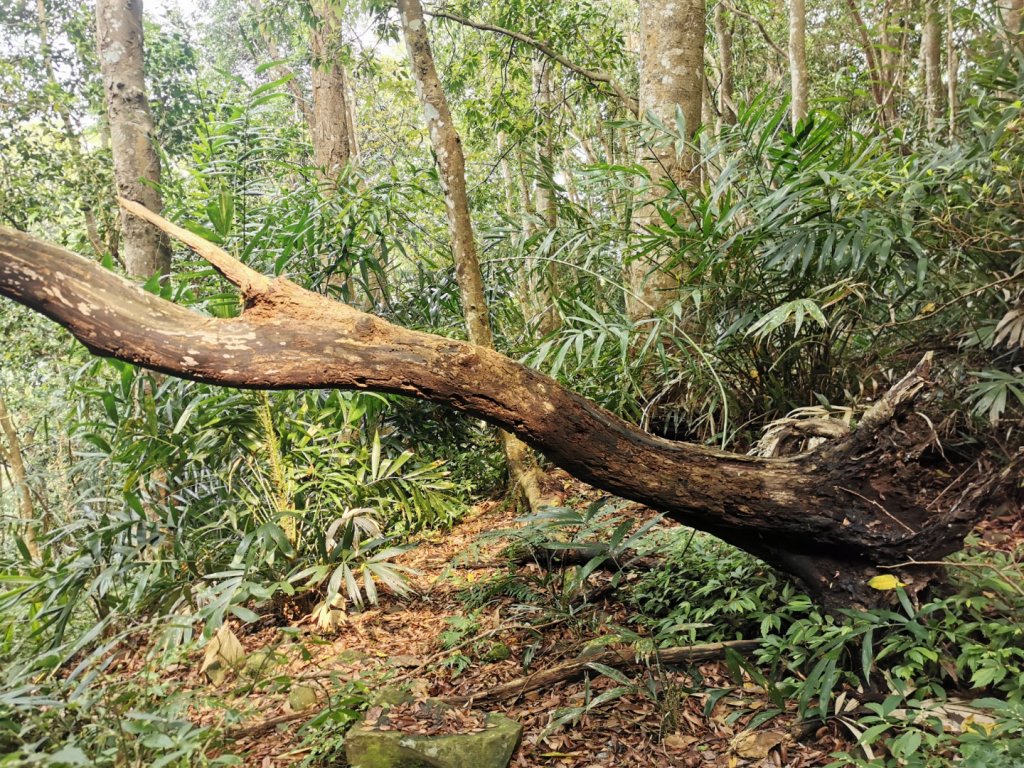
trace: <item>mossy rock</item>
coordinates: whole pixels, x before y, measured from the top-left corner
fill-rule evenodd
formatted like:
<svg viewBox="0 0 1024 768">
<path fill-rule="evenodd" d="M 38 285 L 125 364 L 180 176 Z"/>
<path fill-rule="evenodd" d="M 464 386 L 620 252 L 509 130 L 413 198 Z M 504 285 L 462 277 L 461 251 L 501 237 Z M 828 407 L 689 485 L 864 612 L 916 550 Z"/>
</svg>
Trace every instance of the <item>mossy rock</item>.
<svg viewBox="0 0 1024 768">
<path fill-rule="evenodd" d="M 347 649 L 340 652 L 336 657 L 336 661 L 343 664 L 353 664 L 358 663 L 370 658 L 369 654 L 359 650 L 353 649 Z"/>
<path fill-rule="evenodd" d="M 517 722 L 500 714 L 492 713 L 486 717 L 486 728 L 483 732 L 433 736 L 416 735 L 395 731 L 382 731 L 367 727 L 361 722 L 355 725 L 345 738 L 345 747 L 348 764 L 352 768 L 507 768 L 522 735 L 522 726 Z"/>
<path fill-rule="evenodd" d="M 414 698 L 408 686 L 398 685 L 388 685 L 377 688 L 369 700 L 369 704 L 372 706 L 392 707 L 411 702 Z"/>
<path fill-rule="evenodd" d="M 279 666 L 285 661 L 285 657 L 270 651 L 261 650 L 249 654 L 245 657 L 244 666 L 246 672 L 252 676 L 266 676 L 272 674 L 274 669 Z"/>
<path fill-rule="evenodd" d="M 500 642 L 495 642 L 490 644 L 481 656 L 481 659 L 485 662 L 498 662 L 508 660 L 511 656 L 511 650 L 507 644 Z"/>
<path fill-rule="evenodd" d="M 288 703 L 293 712 L 300 712 L 312 708 L 318 703 L 318 698 L 316 690 L 313 687 L 304 685 L 294 685 L 289 692 L 288 697 Z"/>
</svg>

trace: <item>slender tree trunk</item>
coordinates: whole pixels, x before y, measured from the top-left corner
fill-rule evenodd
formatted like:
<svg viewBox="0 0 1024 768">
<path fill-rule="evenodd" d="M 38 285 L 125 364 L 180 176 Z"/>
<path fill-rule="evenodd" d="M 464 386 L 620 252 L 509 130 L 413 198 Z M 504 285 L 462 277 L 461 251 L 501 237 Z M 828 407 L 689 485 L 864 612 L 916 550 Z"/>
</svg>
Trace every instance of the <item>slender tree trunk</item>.
<svg viewBox="0 0 1024 768">
<path fill-rule="evenodd" d="M 339 170 L 347 165 L 354 157 L 354 133 L 350 118 L 352 111 L 349 104 L 350 98 L 347 73 L 341 61 L 339 24 L 333 10 L 327 5 L 316 5 L 317 22 L 312 29 L 310 38 L 312 57 L 313 120 L 311 128 L 315 164 L 322 169 L 326 178 L 335 179 Z"/>
<path fill-rule="evenodd" d="M 806 119 L 808 112 L 808 77 L 806 57 L 806 16 L 804 0 L 789 0 L 789 39 L 788 52 L 790 68 L 791 98 L 791 117 L 794 132 L 799 122 Z"/>
<path fill-rule="evenodd" d="M 922 60 L 924 72 L 924 102 L 926 122 L 929 132 L 933 132 L 942 116 L 941 34 L 939 0 L 926 0 L 923 11 L 924 15 L 922 30 Z"/>
<path fill-rule="evenodd" d="M 460 137 L 455 127 L 446 97 L 436 69 L 419 0 L 397 0 L 402 26 L 418 96 L 422 105 L 438 169 L 447 210 L 451 243 L 469 342 L 493 350 L 493 337 L 469 208 L 465 174 L 465 161 Z M 522 490 L 531 507 L 539 507 L 543 500 L 538 470 L 529 448 L 509 432 L 500 431 L 501 438 L 512 477 Z"/>
<path fill-rule="evenodd" d="M 56 91 L 63 91 L 62 87 L 57 79 L 52 57 L 49 31 L 48 14 L 44 0 L 36 0 L 37 26 L 43 63 L 49 85 Z M 81 139 L 75 128 L 70 111 L 63 99 L 53 99 L 54 107 L 60 117 L 72 156 L 81 169 L 83 163 Z M 95 214 L 90 205 L 83 203 L 82 210 L 87 236 L 96 255 L 102 257 L 106 250 L 100 237 Z"/>
<path fill-rule="evenodd" d="M 675 126 L 677 106 L 683 113 L 687 140 L 692 137 L 701 120 L 704 83 L 705 0 L 642 0 L 640 5 L 641 49 L 641 67 L 639 100 L 641 116 L 651 114 L 668 126 Z M 679 275 L 664 268 L 658 255 L 644 255 L 628 264 L 626 270 L 626 308 L 630 319 L 639 320 L 649 317 L 669 304 L 677 296 Z M 678 155 L 672 143 L 644 147 L 640 160 L 650 175 L 649 202 L 661 195 L 665 181 L 682 189 L 695 186 L 698 180 L 696 172 L 697 159 L 689 149 Z M 640 231 L 660 221 L 656 208 L 648 203 L 637 211 L 633 221 Z"/>
<path fill-rule="evenodd" d="M 733 125 L 736 121 L 736 110 L 734 96 L 733 38 L 731 26 L 725 16 L 725 8 L 722 0 L 718 0 L 715 6 L 714 18 L 715 32 L 718 48 L 718 67 L 720 75 L 720 80 L 718 98 L 718 110 L 722 125 Z"/>
<path fill-rule="evenodd" d="M 501 130 L 496 137 L 497 149 L 502 176 L 503 186 L 503 198 L 505 202 L 505 211 L 510 219 L 516 218 L 518 214 L 516 204 L 516 186 L 509 157 L 510 150 L 505 132 Z"/>
<path fill-rule="evenodd" d="M 97 44 L 110 129 L 116 184 L 120 196 L 137 201 L 157 213 L 163 208 L 158 186 L 160 182 L 160 161 L 154 143 L 154 127 L 145 90 L 143 43 L 143 0 L 96 0 Z M 155 274 L 166 275 L 170 273 L 170 249 L 165 235 L 154 227 L 122 212 L 123 262 L 128 275 L 139 278 L 147 278 Z"/>
<path fill-rule="evenodd" d="M 528 194 L 525 177 L 521 174 L 514 174 L 510 157 L 512 150 L 508 145 L 507 137 L 504 132 L 499 132 L 497 138 L 497 146 L 503 182 L 505 208 L 510 221 L 517 220 L 525 240 L 528 226 L 528 216 L 525 206 L 525 198 Z M 518 260 L 516 272 L 517 284 L 517 301 L 525 317 L 529 318 L 530 308 L 529 285 L 525 257 Z"/>
<path fill-rule="evenodd" d="M 885 78 L 878 49 L 871 39 L 871 34 L 858 6 L 858 0 L 847 0 L 847 4 L 856 28 L 866 60 L 871 93 L 877 107 L 880 120 L 884 127 L 890 123 L 888 110 L 886 109 Z"/>
<path fill-rule="evenodd" d="M 551 87 L 551 66 L 542 56 L 535 55 L 533 61 L 534 98 L 540 119 L 540 140 L 538 148 L 538 176 L 535 188 L 535 211 L 549 232 L 558 226 L 558 216 L 554 191 L 553 112 L 554 100 Z M 553 263 L 531 258 L 527 268 L 530 279 L 531 315 L 537 318 L 537 333 L 543 337 L 555 332 L 561 325 L 561 318 L 553 297 L 557 290 L 557 271 Z"/>
<path fill-rule="evenodd" d="M 954 34 L 953 16 L 954 0 L 947 0 L 946 7 L 946 53 L 947 75 L 947 103 L 948 133 L 951 140 L 956 136 L 957 91 L 959 63 Z"/>
<path fill-rule="evenodd" d="M 9 465 L 20 517 L 25 524 L 22 539 L 33 561 L 40 561 L 40 554 L 35 531 L 36 518 L 29 488 L 25 463 L 18 434 L 6 405 L 5 399 L 0 394 L 0 428 L 8 445 L 5 451 L 0 445 L 0 460 Z"/>
<path fill-rule="evenodd" d="M 348 70 L 343 64 L 339 64 L 342 68 L 343 75 L 346 85 L 346 101 L 348 108 L 348 116 L 347 123 L 349 138 L 349 143 L 352 162 L 359 163 L 360 159 L 360 146 L 357 127 L 356 92 L 355 83 Z"/>
<path fill-rule="evenodd" d="M 906 63 L 908 56 L 910 36 L 910 25 L 908 19 L 908 3 L 894 0 L 885 4 L 881 25 L 881 55 L 883 82 L 883 108 L 886 113 L 889 124 L 895 124 L 897 117 L 897 98 L 902 92 L 906 70 Z M 891 18 L 894 9 L 898 18 L 894 24 Z"/>
<path fill-rule="evenodd" d="M 1024 37 L 1022 37 L 1022 18 L 1024 18 L 1024 0 L 999 0 L 1002 19 L 1007 38 L 1011 45 L 1020 47 L 1024 47 Z"/>
<path fill-rule="evenodd" d="M 309 102 L 302 90 L 300 83 L 290 68 L 282 63 L 283 56 L 272 35 L 267 32 L 263 24 L 259 23 L 259 31 L 271 60 L 275 62 L 273 70 L 278 79 L 288 77 L 287 86 L 293 97 L 295 106 L 312 134 L 314 124 L 313 113 Z M 256 15 L 262 17 L 263 13 L 262 0 L 248 0 L 250 6 Z"/>
</svg>

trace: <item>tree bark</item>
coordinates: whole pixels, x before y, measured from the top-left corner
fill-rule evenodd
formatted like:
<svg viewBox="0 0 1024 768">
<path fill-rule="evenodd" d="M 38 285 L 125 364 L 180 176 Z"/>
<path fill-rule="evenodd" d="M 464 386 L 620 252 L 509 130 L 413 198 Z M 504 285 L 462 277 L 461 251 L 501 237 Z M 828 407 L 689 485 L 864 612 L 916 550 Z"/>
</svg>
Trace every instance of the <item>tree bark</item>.
<svg viewBox="0 0 1024 768">
<path fill-rule="evenodd" d="M 348 76 L 341 60 L 339 24 L 333 10 L 327 4 L 313 4 L 317 19 L 311 31 L 310 40 L 312 56 L 312 83 L 313 101 L 311 130 L 315 164 L 323 169 L 326 178 L 332 179 L 355 157 L 355 134 L 351 119 L 354 111 L 349 103 L 350 99 Z"/>
<path fill-rule="evenodd" d="M 923 11 L 924 15 L 922 30 L 922 59 L 924 71 L 924 107 L 926 122 L 929 132 L 933 132 L 942 116 L 942 93 L 941 54 L 940 50 L 941 42 L 940 10 L 938 0 L 926 0 Z"/>
<path fill-rule="evenodd" d="M 790 68 L 791 98 L 791 119 L 794 132 L 800 122 L 806 119 L 808 112 L 808 78 L 806 58 L 806 16 L 804 0 L 790 0 L 789 9 L 789 45 L 788 49 Z"/>
<path fill-rule="evenodd" d="M 198 315 L 144 291 L 89 260 L 20 232 L 0 227 L 0 292 L 61 323 L 95 354 L 114 357 L 158 371 L 213 384 L 260 389 L 336 387 L 403 394 L 445 404 L 510 431 L 576 477 L 619 496 L 644 503 L 678 521 L 712 533 L 798 578 L 810 592 L 826 605 L 869 604 L 875 594 L 865 583 L 882 568 L 917 560 L 936 560 L 960 548 L 992 486 L 966 488 L 919 461 L 935 437 L 928 421 L 909 410 L 914 398 L 928 386 L 928 357 L 873 406 L 852 433 L 810 453 L 785 458 L 761 459 L 653 437 L 580 397 L 545 376 L 483 346 L 405 329 L 304 289 L 283 278 L 267 279 L 211 244 L 126 200 L 124 205 L 187 243 L 241 290 L 245 309 L 239 318 L 221 319 Z M 931 574 L 910 567 L 891 570 L 917 589 Z M 1010 465 L 992 484 L 1014 476 L 1020 467 Z"/>
<path fill-rule="evenodd" d="M 954 139 L 956 134 L 957 94 L 959 59 L 954 36 L 954 21 L 953 6 L 954 0 L 947 0 L 946 7 L 946 55 L 947 77 L 947 103 L 948 133 L 950 140 Z"/>
<path fill-rule="evenodd" d="M 397 0 L 402 26 L 418 96 L 423 108 L 439 174 L 446 205 L 452 250 L 469 342 L 493 350 L 493 337 L 469 208 L 465 172 L 465 161 L 460 138 L 453 121 L 445 93 L 437 73 L 419 0 Z M 529 449 L 509 431 L 502 430 L 500 434 L 512 478 L 522 490 L 532 508 L 539 507 L 543 502 L 538 470 Z"/>
<path fill-rule="evenodd" d="M 159 188 L 161 168 L 154 144 L 154 127 L 145 90 L 142 19 L 143 15 L 143 0 L 96 0 L 97 43 L 109 124 L 117 190 L 120 196 L 137 201 L 157 213 L 163 208 Z M 122 212 L 123 260 L 127 274 L 137 278 L 148 278 L 156 274 L 165 275 L 170 273 L 170 250 L 165 234 L 147 223 Z"/>
<path fill-rule="evenodd" d="M 1022 19 L 1024 19 L 1024 0 L 1000 0 L 1000 9 L 1004 27 L 1008 40 L 1010 44 L 1018 47 L 1024 46 L 1024 37 L 1022 37 Z"/>
<path fill-rule="evenodd" d="M 716 3 L 714 15 L 715 35 L 718 47 L 718 67 L 720 75 L 720 80 L 718 98 L 718 110 L 722 125 L 735 125 L 737 117 L 734 96 L 734 72 L 732 46 L 733 48 L 732 30 L 725 16 L 725 4 L 720 0 Z"/>
<path fill-rule="evenodd" d="M 17 498 L 16 502 L 21 520 L 25 523 L 22 539 L 31 558 L 35 563 L 41 559 L 35 531 L 36 518 L 19 437 L 6 405 L 5 399 L 0 394 L 0 430 L 3 434 L 7 444 L 6 451 L 0 445 L 0 460 L 10 466 L 12 483 Z"/>
<path fill-rule="evenodd" d="M 675 126 L 677 107 L 681 109 L 685 123 L 686 138 L 691 139 L 700 122 L 704 84 L 705 0 L 642 0 L 640 9 L 641 37 L 640 116 L 650 114 L 668 126 Z M 669 304 L 676 296 L 679 283 L 678 274 L 665 268 L 657 256 L 642 256 L 626 266 L 626 307 L 628 316 L 635 321 L 649 317 Z M 650 175 L 650 191 L 647 199 L 652 201 L 663 191 L 662 184 L 666 179 L 681 189 L 697 184 L 697 159 L 690 150 L 677 154 L 673 143 L 644 147 L 640 160 Z M 637 211 L 633 221 L 640 232 L 661 220 L 653 204 L 648 204 Z"/>
</svg>

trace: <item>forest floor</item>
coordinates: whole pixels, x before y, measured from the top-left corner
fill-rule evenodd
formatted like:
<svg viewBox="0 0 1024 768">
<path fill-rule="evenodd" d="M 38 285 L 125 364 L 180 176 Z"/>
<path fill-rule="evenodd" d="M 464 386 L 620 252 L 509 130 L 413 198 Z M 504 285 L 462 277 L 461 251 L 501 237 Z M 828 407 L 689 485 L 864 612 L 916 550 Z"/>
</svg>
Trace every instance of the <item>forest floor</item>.
<svg viewBox="0 0 1024 768">
<path fill-rule="evenodd" d="M 204 688 L 222 703 L 193 709 L 196 722 L 226 727 L 233 754 L 246 754 L 245 765 L 267 768 L 300 763 L 311 748 L 304 727 L 340 688 L 361 680 L 369 691 L 402 683 L 418 698 L 482 696 L 501 684 L 586 654 L 596 639 L 632 622 L 629 611 L 597 576 L 586 604 L 555 610 L 499 596 L 472 614 L 467 608 L 466 593 L 509 567 L 498 558 L 502 543 L 479 544 L 481 534 L 509 526 L 509 513 L 493 503 L 480 504 L 451 531 L 429 536 L 398 561 L 414 570 L 411 596 L 382 595 L 378 606 L 348 615 L 335 633 L 320 633 L 308 615 L 255 630 L 234 627 L 247 654 L 271 649 L 282 664 L 258 683 L 240 676 L 214 688 L 199 671 L 200 663 L 183 665 L 172 674 L 201 701 Z M 750 719 L 772 705 L 766 692 L 751 682 L 737 688 L 723 661 L 711 661 L 682 667 L 660 667 L 652 661 L 624 670 L 629 687 L 601 673 L 488 702 L 480 708 L 503 713 L 524 725 L 523 738 L 511 765 L 593 768 L 600 766 L 751 766 L 800 768 L 828 764 L 830 753 L 850 745 L 838 727 L 799 727 L 792 711 L 745 732 Z M 288 702 L 288 686 L 307 685 L 317 694 L 317 706 L 295 713 Z M 705 716 L 711 690 L 733 687 L 733 692 L 718 699 Z M 617 687 L 610 701 L 587 711 L 586 703 Z M 540 575 L 538 566 L 522 565 L 523 576 Z M 565 725 L 552 725 L 558 715 L 567 715 Z"/>
</svg>

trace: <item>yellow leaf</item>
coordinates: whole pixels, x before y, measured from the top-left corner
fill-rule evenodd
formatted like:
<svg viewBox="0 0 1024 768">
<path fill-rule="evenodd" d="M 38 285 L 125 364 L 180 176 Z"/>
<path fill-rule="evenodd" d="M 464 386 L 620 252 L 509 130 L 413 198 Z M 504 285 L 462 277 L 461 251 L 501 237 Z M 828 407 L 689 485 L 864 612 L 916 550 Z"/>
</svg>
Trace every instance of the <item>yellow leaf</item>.
<svg viewBox="0 0 1024 768">
<path fill-rule="evenodd" d="M 204 653 L 204 659 L 200 668 L 200 673 L 205 673 L 214 684 L 219 686 L 226 678 L 229 672 L 244 662 L 245 652 L 239 640 L 225 624 L 215 634 L 207 644 Z"/>
<path fill-rule="evenodd" d="M 887 591 L 906 586 L 904 582 L 899 581 L 897 577 L 891 574 L 883 574 L 873 577 L 868 581 L 868 585 L 874 589 L 882 591 Z"/>
<path fill-rule="evenodd" d="M 929 302 L 920 309 L 919 315 L 927 315 L 936 310 L 936 304 L 933 302 Z"/>
<path fill-rule="evenodd" d="M 965 732 L 983 733 L 988 736 L 992 735 L 992 731 L 995 730 L 995 723 L 977 720 L 973 714 L 961 726 L 961 730 Z"/>
</svg>

